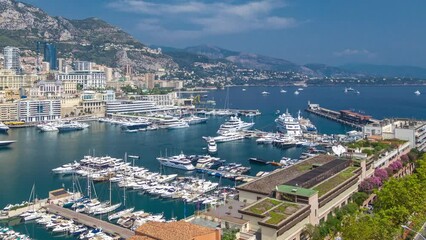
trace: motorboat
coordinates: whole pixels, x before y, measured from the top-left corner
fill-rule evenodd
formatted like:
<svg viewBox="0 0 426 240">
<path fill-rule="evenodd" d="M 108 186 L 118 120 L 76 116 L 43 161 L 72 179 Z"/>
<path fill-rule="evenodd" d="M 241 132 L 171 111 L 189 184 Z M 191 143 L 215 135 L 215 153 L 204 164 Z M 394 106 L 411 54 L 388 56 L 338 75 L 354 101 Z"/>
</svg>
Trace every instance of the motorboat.
<svg viewBox="0 0 426 240">
<path fill-rule="evenodd" d="M 195 169 L 190 160 L 182 153 L 176 156 L 166 157 L 157 157 L 157 159 L 160 163 L 161 165 L 165 166 L 179 169 L 186 170 L 190 171 Z"/>
<path fill-rule="evenodd" d="M 186 121 L 180 120 L 179 121 L 173 124 L 168 125 L 167 129 L 175 129 L 188 128 L 189 126 L 189 125 Z"/>
<path fill-rule="evenodd" d="M 59 132 L 64 132 L 77 131 L 82 130 L 88 127 L 88 124 L 84 124 L 76 122 L 65 122 L 61 124 L 59 124 L 55 127 L 57 128 Z"/>
<path fill-rule="evenodd" d="M 281 88 L 280 93 L 286 93 L 287 91 L 283 89 L 282 90 Z"/>
<path fill-rule="evenodd" d="M 415 95 L 420 95 L 421 94 L 419 90 L 417 90 L 413 93 L 415 93 Z"/>
<path fill-rule="evenodd" d="M 300 93 L 297 89 L 294 93 L 295 95 L 299 95 Z"/>
<path fill-rule="evenodd" d="M 108 219 L 110 221 L 117 219 L 134 211 L 135 208 L 128 208 L 130 209 L 125 209 L 109 216 Z"/>
<path fill-rule="evenodd" d="M 11 140 L 3 140 L 5 141 L 0 141 L 0 147 L 4 147 L 16 142 L 17 141 Z"/>
<path fill-rule="evenodd" d="M 203 123 L 205 123 L 206 122 L 208 118 L 204 117 L 200 117 L 195 115 L 192 115 L 188 117 L 183 119 L 186 122 L 190 125 L 198 124 Z"/>
<path fill-rule="evenodd" d="M 301 117 L 301 111 L 299 110 L 297 119 L 301 128 L 302 132 L 307 133 L 316 133 L 317 131 L 317 129 L 315 125 L 313 125 L 311 121 L 307 118 L 305 118 Z"/>
<path fill-rule="evenodd" d="M 211 153 L 216 153 L 217 151 L 217 145 L 214 139 L 210 139 L 208 142 L 208 152 Z"/>
<path fill-rule="evenodd" d="M 265 91 L 264 90 L 261 94 L 265 96 L 271 94 L 269 92 Z"/>
<path fill-rule="evenodd" d="M 6 125 L 4 123 L 0 122 L 0 132 L 2 132 L 6 133 L 10 128 Z"/>
</svg>

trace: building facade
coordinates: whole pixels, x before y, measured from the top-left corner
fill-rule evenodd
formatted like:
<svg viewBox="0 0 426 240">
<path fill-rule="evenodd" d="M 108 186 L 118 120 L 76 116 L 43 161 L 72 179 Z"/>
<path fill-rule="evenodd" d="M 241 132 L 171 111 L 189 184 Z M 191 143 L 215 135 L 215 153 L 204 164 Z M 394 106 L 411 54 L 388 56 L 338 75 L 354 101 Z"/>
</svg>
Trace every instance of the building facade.
<svg viewBox="0 0 426 240">
<path fill-rule="evenodd" d="M 73 67 L 75 71 L 91 71 L 92 69 L 93 63 L 88 61 L 77 61 L 73 62 Z"/>
<path fill-rule="evenodd" d="M 39 81 L 34 87 L 30 89 L 30 97 L 35 98 L 48 98 L 46 99 L 55 98 L 59 98 L 61 97 L 63 92 L 63 88 L 61 82 L 57 81 Z"/>
<path fill-rule="evenodd" d="M 4 69 L 14 70 L 16 73 L 20 73 L 21 71 L 20 56 L 20 52 L 19 48 L 7 46 L 8 47 L 5 47 L 3 51 L 4 57 Z"/>
<path fill-rule="evenodd" d="M 3 103 L 1 104 L 0 105 L 0 121 L 15 121 L 19 118 L 18 117 L 17 103 Z"/>
<path fill-rule="evenodd" d="M 35 81 L 39 79 L 40 78 L 36 75 L 26 75 L 28 74 L 23 75 L 15 74 L 17 73 L 13 70 L 1 69 L 0 72 L 0 89 L 6 90 L 4 89 L 16 90 L 22 88 L 28 88 L 32 86 Z"/>
<path fill-rule="evenodd" d="M 22 121 L 29 122 L 34 122 L 49 121 L 53 120 L 60 119 L 61 115 L 61 101 L 56 99 L 52 99 L 50 100 L 23 100 L 18 102 L 18 119 Z"/>
<path fill-rule="evenodd" d="M 174 110 L 175 108 L 176 107 L 170 106 L 171 107 L 165 106 L 161 107 L 156 105 L 155 102 L 151 101 L 147 101 L 139 100 L 141 101 L 120 100 L 116 100 L 118 101 L 114 101 L 106 102 L 106 114 L 109 115 L 115 114 L 130 113 L 148 113 L 161 111 L 165 111 Z"/>
<path fill-rule="evenodd" d="M 140 100 L 151 101 L 155 102 L 158 106 L 172 106 L 176 105 L 177 97 L 177 93 L 175 92 L 170 92 L 172 93 L 157 95 L 146 95 L 134 96 L 136 100 Z"/>
<path fill-rule="evenodd" d="M 73 82 L 79 85 L 84 89 L 104 89 L 106 86 L 106 77 L 105 72 L 101 71 L 75 71 L 65 74 L 66 73 L 61 73 L 56 75 L 56 79 L 60 81 L 66 81 Z"/>
</svg>

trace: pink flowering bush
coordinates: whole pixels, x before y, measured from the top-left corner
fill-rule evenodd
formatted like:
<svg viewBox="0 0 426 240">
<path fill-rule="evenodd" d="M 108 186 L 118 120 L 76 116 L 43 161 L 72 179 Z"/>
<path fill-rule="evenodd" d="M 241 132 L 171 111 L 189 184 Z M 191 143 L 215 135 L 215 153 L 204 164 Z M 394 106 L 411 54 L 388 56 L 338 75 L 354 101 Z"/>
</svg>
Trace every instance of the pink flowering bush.
<svg viewBox="0 0 426 240">
<path fill-rule="evenodd" d="M 388 172 L 384 169 L 376 169 L 374 173 L 374 176 L 380 178 L 381 182 L 383 182 L 389 178 Z"/>
<path fill-rule="evenodd" d="M 382 181 L 379 177 L 373 176 L 371 177 L 370 177 L 361 182 L 360 187 L 361 191 L 367 192 L 371 192 L 372 190 L 381 186 L 382 185 Z"/>
</svg>

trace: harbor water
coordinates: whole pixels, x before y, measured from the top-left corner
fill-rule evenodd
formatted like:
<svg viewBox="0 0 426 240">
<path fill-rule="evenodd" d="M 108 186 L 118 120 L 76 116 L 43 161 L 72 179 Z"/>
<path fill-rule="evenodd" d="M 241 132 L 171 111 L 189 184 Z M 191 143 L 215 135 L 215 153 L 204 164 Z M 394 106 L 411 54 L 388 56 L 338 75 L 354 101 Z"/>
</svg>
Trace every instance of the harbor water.
<svg viewBox="0 0 426 240">
<path fill-rule="evenodd" d="M 161 155 L 175 155 L 181 152 L 190 155 L 207 153 L 206 143 L 201 136 L 214 136 L 219 126 L 228 118 L 224 117 L 210 117 L 206 124 L 194 125 L 189 128 L 170 130 L 149 131 L 134 133 L 124 133 L 119 127 L 105 123 L 91 122 L 89 128 L 82 131 L 65 133 L 49 132 L 40 133 L 34 128 L 11 129 L 8 134 L 0 135 L 0 140 L 16 140 L 17 142 L 6 148 L 0 148 L 0 209 L 10 203 L 19 203 L 28 199 L 33 184 L 35 184 L 38 198 L 47 198 L 48 191 L 63 187 L 71 190 L 72 176 L 60 176 L 52 174 L 51 169 L 73 161 L 82 159 L 84 155 L 123 157 L 125 153 L 141 156 L 139 160 L 135 160 L 135 165 L 142 166 L 152 171 L 161 171 L 168 174 L 177 173 L 182 176 L 192 176 L 196 174 L 168 168 L 160 169 L 160 165 L 156 158 Z M 365 86 L 353 87 L 361 93 L 344 93 L 344 87 L 328 87 L 306 87 L 298 95 L 294 94 L 298 87 L 231 87 L 227 90 L 220 90 L 204 93 L 206 100 L 216 100 L 216 108 L 223 108 L 226 104 L 231 109 L 259 109 L 263 114 L 252 118 L 244 117 L 244 121 L 255 121 L 254 128 L 265 131 L 275 131 L 275 120 L 277 109 L 282 113 L 287 109 L 295 118 L 300 109 L 303 116 L 310 118 L 321 134 L 344 133 L 352 129 L 329 120 L 304 112 L 308 102 L 317 103 L 323 107 L 337 110 L 346 109 L 364 113 L 378 119 L 386 117 L 400 117 L 426 119 L 426 90 L 425 86 L 388 87 L 376 86 Z M 296 158 L 303 152 L 302 148 L 279 149 L 269 145 L 257 145 L 254 139 L 246 139 L 238 141 L 218 144 L 217 156 L 230 162 L 240 163 L 251 167 L 250 176 L 260 171 L 270 171 L 276 168 L 268 165 L 251 164 L 247 159 L 254 157 L 277 161 L 284 157 Z M 167 219 L 174 217 L 181 219 L 192 214 L 203 206 L 185 203 L 179 200 L 163 200 L 159 198 L 154 199 L 149 194 L 141 195 L 136 191 L 126 191 L 126 206 L 153 213 L 163 213 Z M 36 239 L 47 239 L 58 238 L 39 226 L 33 224 L 19 224 L 13 228 Z M 96 183 L 96 189 L 100 200 L 109 200 L 109 183 Z M 122 202 L 124 190 L 114 186 L 112 193 L 113 202 Z M 221 185 L 234 185 L 233 181 L 221 179 Z M 425 94 L 417 96 L 413 92 L 417 90 Z M 85 180 L 80 178 L 80 183 L 85 189 Z M 269 95 L 261 95 L 262 91 L 268 91 Z M 287 93 L 281 93 L 280 89 L 285 89 Z M 219 177 L 208 180 L 219 181 Z M 197 175 L 201 178 L 207 176 Z"/>
</svg>

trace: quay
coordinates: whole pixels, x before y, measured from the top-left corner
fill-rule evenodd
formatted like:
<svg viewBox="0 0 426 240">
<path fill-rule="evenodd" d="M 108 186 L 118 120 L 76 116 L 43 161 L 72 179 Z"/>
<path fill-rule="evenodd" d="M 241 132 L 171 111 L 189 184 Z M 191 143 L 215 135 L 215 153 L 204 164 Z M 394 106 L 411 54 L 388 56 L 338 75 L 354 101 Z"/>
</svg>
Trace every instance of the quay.
<svg viewBox="0 0 426 240">
<path fill-rule="evenodd" d="M 83 225 L 95 228 L 102 228 L 103 231 L 114 236 L 120 236 L 121 239 L 128 239 L 136 234 L 130 230 L 96 218 L 64 208 L 54 204 L 50 204 L 46 206 L 47 211 L 51 213 L 57 214 L 65 218 L 70 219 Z"/>
<path fill-rule="evenodd" d="M 205 173 L 210 175 L 215 176 L 226 178 L 237 181 L 248 182 L 252 181 L 258 178 L 258 177 L 248 175 L 240 174 L 236 174 L 228 172 L 221 171 L 213 169 L 205 168 L 197 168 L 195 169 L 199 172 Z M 232 175 L 232 178 L 226 177 L 227 174 Z M 213 173 L 215 175 L 212 175 Z M 212 174 L 210 174 L 211 172 Z"/>
<path fill-rule="evenodd" d="M 251 116 L 256 116 L 261 114 L 259 110 L 258 109 L 254 110 L 233 109 L 226 109 L 208 108 L 196 108 L 192 110 L 197 113 L 202 113 L 211 112 L 213 116 L 214 114 L 215 116 L 215 112 L 222 112 L 226 111 L 230 112 L 234 114 L 240 115 Z M 216 114 L 219 115 L 221 114 Z"/>
<path fill-rule="evenodd" d="M 346 125 L 359 129 L 368 124 L 379 121 L 370 117 L 372 116 L 365 115 L 347 110 L 343 110 L 337 111 L 325 108 L 319 106 L 319 104 L 315 104 L 308 102 L 308 108 L 304 111 L 326 118 L 340 123 Z"/>
</svg>

